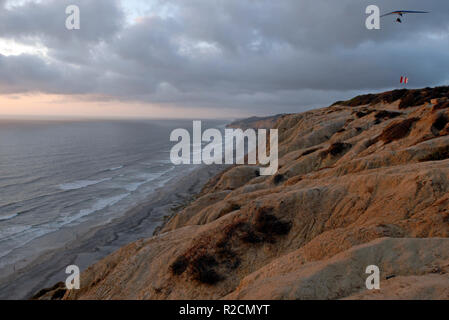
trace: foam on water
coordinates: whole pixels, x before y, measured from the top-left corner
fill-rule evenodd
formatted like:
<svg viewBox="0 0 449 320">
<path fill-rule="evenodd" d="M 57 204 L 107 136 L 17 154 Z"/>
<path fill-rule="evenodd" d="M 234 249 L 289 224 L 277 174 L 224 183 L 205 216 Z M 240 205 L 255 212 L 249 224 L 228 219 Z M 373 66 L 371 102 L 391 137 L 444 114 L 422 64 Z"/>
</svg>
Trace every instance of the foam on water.
<svg viewBox="0 0 449 320">
<path fill-rule="evenodd" d="M 116 171 L 121 169 L 125 166 L 122 165 L 120 166 L 107 169 L 110 171 Z"/>
<path fill-rule="evenodd" d="M 18 216 L 17 212 L 16 214 L 12 214 L 4 216 L 0 216 L 0 221 L 3 221 L 12 219 L 17 216 Z"/>
<path fill-rule="evenodd" d="M 26 231 L 31 229 L 32 227 L 33 226 L 17 225 L 13 225 L 1 229 L 0 232 L 0 241 L 8 238 L 12 236 Z"/>
<path fill-rule="evenodd" d="M 97 201 L 91 208 L 85 209 L 80 210 L 77 214 L 73 215 L 70 215 L 63 218 L 61 223 L 59 223 L 59 227 L 69 224 L 82 218 L 96 212 L 104 209 L 117 203 L 130 195 L 130 193 L 124 193 L 126 194 L 122 194 L 112 197 L 108 198 L 104 198 Z"/>
<path fill-rule="evenodd" d="M 140 186 L 146 183 L 146 181 L 142 181 L 144 182 L 138 182 L 129 184 L 125 186 L 125 188 L 127 191 L 132 192 L 136 191 Z"/>
<path fill-rule="evenodd" d="M 0 258 L 7 255 L 16 249 L 21 247 L 27 244 L 33 240 L 60 229 L 64 226 L 68 225 L 96 212 L 100 211 L 116 204 L 130 195 L 130 192 L 112 197 L 101 199 L 94 203 L 92 207 L 80 210 L 77 214 L 70 214 L 65 216 L 63 215 L 54 221 L 36 226 L 15 225 L 4 228 L 0 231 L 0 242 L 7 240 L 11 242 L 10 248 L 1 253 L 0 254 Z"/>
<path fill-rule="evenodd" d="M 60 184 L 59 187 L 60 189 L 65 191 L 81 189 L 89 186 L 98 184 L 107 181 L 109 181 L 113 178 L 103 178 L 105 179 L 93 180 L 81 180 L 70 183 Z"/>
<path fill-rule="evenodd" d="M 161 172 L 149 173 L 140 174 L 138 177 L 139 181 L 128 184 L 124 187 L 127 191 L 132 192 L 136 191 L 141 186 L 145 184 L 159 179 L 170 172 L 176 168 L 172 165 L 170 168 L 166 170 Z M 164 179 L 157 184 L 159 186 L 163 184 L 170 177 L 166 177 L 168 178 Z"/>
</svg>

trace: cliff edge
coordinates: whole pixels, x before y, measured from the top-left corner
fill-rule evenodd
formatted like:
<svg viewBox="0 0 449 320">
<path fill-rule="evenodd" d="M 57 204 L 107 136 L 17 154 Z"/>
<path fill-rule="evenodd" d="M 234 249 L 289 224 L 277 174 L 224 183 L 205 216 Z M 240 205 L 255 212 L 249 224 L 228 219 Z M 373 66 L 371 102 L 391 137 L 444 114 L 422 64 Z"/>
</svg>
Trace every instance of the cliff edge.
<svg viewBox="0 0 449 320">
<path fill-rule="evenodd" d="M 327 108 L 277 117 L 272 127 L 279 129 L 279 172 L 274 176 L 259 176 L 255 166 L 235 166 L 223 172 L 208 183 L 196 200 L 178 212 L 156 236 L 129 244 L 86 270 L 81 277 L 81 290 L 58 293 L 65 299 L 388 299 L 449 299 L 449 87 L 413 90 L 399 90 L 378 94 L 360 96 L 348 101 L 341 101 Z M 379 266 L 381 273 L 381 289 L 372 291 L 365 288 L 366 268 L 369 264 Z M 50 298 L 55 293 L 47 292 L 40 298 Z"/>
</svg>

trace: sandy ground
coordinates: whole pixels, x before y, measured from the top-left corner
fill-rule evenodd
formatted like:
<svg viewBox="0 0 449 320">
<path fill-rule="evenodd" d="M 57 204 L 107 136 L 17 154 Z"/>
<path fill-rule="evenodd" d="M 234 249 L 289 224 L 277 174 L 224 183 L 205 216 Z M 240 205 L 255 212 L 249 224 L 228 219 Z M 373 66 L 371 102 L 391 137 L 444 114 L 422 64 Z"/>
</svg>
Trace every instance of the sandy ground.
<svg viewBox="0 0 449 320">
<path fill-rule="evenodd" d="M 206 182 L 214 175 L 223 170 L 224 166 L 203 166 L 181 177 L 176 177 L 150 195 L 146 201 L 131 209 L 119 218 L 106 225 L 93 228 L 85 225 L 48 235 L 37 240 L 42 247 L 49 249 L 39 256 L 30 258 L 23 266 L 17 266 L 8 270 L 0 270 L 0 299 L 27 299 L 43 288 L 49 287 L 60 281 L 66 281 L 65 267 L 74 264 L 80 267 L 81 271 L 124 245 L 139 239 L 151 237 L 156 227 L 164 223 L 164 217 L 172 214 L 172 209 L 191 200 L 194 195 L 198 193 Z M 67 243 L 61 248 L 57 243 Z"/>
</svg>

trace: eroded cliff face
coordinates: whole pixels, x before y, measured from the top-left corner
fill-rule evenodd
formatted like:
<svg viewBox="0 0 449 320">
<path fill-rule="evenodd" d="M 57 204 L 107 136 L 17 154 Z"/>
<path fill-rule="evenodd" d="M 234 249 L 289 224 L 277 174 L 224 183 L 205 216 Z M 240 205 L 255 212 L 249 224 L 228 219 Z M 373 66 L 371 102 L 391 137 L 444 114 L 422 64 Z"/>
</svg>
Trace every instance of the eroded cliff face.
<svg viewBox="0 0 449 320">
<path fill-rule="evenodd" d="M 234 166 L 211 181 L 196 200 L 175 215 L 155 237 L 130 244 L 87 269 L 81 276 L 81 290 L 66 292 L 64 299 L 331 299 L 348 298 L 365 299 L 388 298 L 449 299 L 449 87 L 409 91 L 400 90 L 377 95 L 363 96 L 319 110 L 279 117 L 275 125 L 279 132 L 280 168 L 276 176 L 257 176 L 257 167 Z M 367 265 L 377 265 L 381 271 L 381 290 L 367 291 L 365 285 Z"/>
</svg>

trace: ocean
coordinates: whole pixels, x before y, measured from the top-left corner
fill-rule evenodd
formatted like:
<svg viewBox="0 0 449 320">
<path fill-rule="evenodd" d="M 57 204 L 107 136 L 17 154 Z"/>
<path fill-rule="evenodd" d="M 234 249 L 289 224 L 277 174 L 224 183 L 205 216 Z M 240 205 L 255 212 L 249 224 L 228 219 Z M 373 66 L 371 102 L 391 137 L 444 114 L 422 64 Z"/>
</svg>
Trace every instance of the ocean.
<svg viewBox="0 0 449 320">
<path fill-rule="evenodd" d="M 0 269 L 26 261 L 30 252 L 35 255 L 47 248 L 39 248 L 38 239 L 52 233 L 67 230 L 76 230 L 76 226 L 83 224 L 93 227 L 105 224 L 121 216 L 129 209 L 144 201 L 150 194 L 174 177 L 184 174 L 195 166 L 174 166 L 170 161 L 170 149 L 174 143 L 169 141 L 171 131 L 176 128 L 192 129 L 192 121 L 182 120 L 70 121 L 0 120 Z M 224 128 L 224 121 L 203 121 L 205 128 Z M 64 236 L 55 247 L 64 247 Z"/>
</svg>

